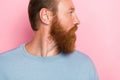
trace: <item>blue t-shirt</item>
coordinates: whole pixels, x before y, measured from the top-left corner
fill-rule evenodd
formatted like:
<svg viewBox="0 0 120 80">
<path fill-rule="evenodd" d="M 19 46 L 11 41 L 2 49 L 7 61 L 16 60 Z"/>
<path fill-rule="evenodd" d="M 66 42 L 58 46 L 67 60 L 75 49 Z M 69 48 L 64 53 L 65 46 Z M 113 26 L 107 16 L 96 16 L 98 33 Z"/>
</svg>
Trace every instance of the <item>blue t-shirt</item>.
<svg viewBox="0 0 120 80">
<path fill-rule="evenodd" d="M 0 54 L 0 80 L 98 80 L 97 72 L 96 71 L 93 63 L 89 57 L 82 53 L 77 51 L 75 51 L 71 54 L 67 55 L 64 55 L 62 52 L 54 56 L 49 56 L 45 57 L 39 56 L 34 56 L 28 53 L 25 49 L 25 44 L 22 44 L 21 46 L 12 50 L 6 52 L 2 54 Z"/>
</svg>

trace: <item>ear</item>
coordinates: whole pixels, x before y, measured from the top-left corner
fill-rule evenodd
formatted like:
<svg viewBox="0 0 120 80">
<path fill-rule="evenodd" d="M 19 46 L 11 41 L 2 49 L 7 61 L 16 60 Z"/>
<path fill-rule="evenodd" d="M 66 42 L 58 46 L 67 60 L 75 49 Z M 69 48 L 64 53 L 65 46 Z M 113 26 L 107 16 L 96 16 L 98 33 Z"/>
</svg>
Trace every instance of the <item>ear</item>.
<svg viewBox="0 0 120 80">
<path fill-rule="evenodd" d="M 42 8 L 39 13 L 40 21 L 41 19 L 42 23 L 47 24 L 51 24 L 52 18 L 52 12 L 45 8 Z"/>
</svg>

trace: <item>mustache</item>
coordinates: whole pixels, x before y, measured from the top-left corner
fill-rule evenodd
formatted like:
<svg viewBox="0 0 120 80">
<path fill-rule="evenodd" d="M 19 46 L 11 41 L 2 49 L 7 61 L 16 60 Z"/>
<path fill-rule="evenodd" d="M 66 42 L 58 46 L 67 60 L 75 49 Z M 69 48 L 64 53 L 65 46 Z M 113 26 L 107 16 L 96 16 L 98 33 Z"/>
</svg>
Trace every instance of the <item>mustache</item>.
<svg viewBox="0 0 120 80">
<path fill-rule="evenodd" d="M 75 33 L 77 31 L 78 27 L 77 25 L 73 26 L 68 32 L 69 33 Z"/>
<path fill-rule="evenodd" d="M 78 26 L 77 25 L 73 26 L 70 30 L 71 31 L 76 31 L 78 28 Z"/>
</svg>

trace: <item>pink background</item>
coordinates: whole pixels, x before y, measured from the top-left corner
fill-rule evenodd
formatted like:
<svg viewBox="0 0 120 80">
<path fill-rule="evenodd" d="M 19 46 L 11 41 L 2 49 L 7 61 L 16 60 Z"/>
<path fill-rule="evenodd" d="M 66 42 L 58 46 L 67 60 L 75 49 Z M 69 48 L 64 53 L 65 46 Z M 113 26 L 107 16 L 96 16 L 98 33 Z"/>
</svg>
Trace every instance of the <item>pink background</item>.
<svg viewBox="0 0 120 80">
<path fill-rule="evenodd" d="M 89 55 L 94 62 L 98 72 L 100 80 L 120 80 L 120 41 L 120 1 L 118 0 L 74 0 L 74 3 L 76 8 L 76 12 L 79 18 L 80 18 L 81 24 L 79 25 L 79 29 L 77 32 L 77 37 L 76 48 L 81 51 Z M 23 43 L 28 41 L 32 39 L 33 33 L 30 27 L 29 21 L 28 19 L 27 8 L 29 0 L 0 0 L 0 53 L 9 50 L 18 46 Z"/>
</svg>

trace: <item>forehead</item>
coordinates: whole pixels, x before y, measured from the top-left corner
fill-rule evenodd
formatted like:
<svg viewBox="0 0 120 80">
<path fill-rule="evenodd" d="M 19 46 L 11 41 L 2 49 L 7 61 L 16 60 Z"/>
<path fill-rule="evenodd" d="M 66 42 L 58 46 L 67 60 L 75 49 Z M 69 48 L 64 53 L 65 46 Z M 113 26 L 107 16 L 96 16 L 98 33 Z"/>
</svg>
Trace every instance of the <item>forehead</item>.
<svg viewBox="0 0 120 80">
<path fill-rule="evenodd" d="M 58 6 L 58 11 L 60 10 L 64 11 L 62 10 L 66 10 L 75 9 L 73 4 L 72 0 L 60 0 Z"/>
</svg>

